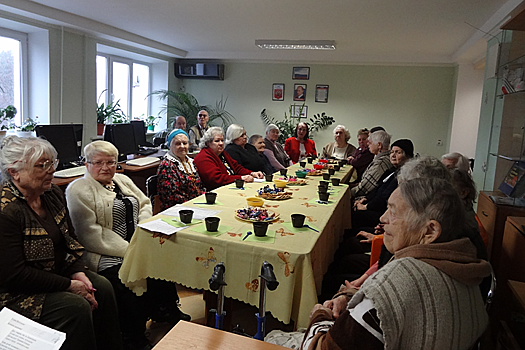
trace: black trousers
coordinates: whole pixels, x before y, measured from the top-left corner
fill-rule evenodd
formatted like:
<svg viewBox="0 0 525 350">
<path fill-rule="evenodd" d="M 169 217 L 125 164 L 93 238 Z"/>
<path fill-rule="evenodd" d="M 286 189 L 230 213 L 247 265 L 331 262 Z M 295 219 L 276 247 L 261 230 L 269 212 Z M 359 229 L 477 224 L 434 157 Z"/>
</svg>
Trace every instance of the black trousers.
<svg viewBox="0 0 525 350">
<path fill-rule="evenodd" d="M 176 288 L 175 283 L 161 280 L 147 278 L 147 287 L 148 291 L 139 297 L 123 284 L 118 276 L 118 273 L 121 265 L 114 266 L 99 272 L 109 280 L 115 292 L 119 313 L 120 328 L 125 336 L 130 337 L 138 337 L 142 336 L 145 330 L 147 320 L 155 314 L 159 309 L 170 310 L 174 310 L 178 308 L 177 303 L 179 299 Z"/>
<path fill-rule="evenodd" d="M 79 295 L 68 292 L 57 292 L 46 295 L 39 323 L 66 333 L 66 339 L 60 350 L 122 350 L 122 343 L 116 302 L 112 286 L 107 279 L 87 270 L 86 274 L 96 290 L 95 297 L 98 303 L 98 308 L 92 311 L 89 302 Z"/>
</svg>

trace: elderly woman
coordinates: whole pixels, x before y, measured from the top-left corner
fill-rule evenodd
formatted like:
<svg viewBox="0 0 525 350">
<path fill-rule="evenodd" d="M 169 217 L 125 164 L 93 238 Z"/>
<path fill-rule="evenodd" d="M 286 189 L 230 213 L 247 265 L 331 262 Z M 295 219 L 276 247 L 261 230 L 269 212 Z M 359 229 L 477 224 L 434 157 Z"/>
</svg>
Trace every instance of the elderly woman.
<svg viewBox="0 0 525 350">
<path fill-rule="evenodd" d="M 419 178 L 402 182 L 388 200 L 388 211 L 380 218 L 384 225 L 384 245 L 395 256 L 391 261 L 364 282 L 360 289 L 349 301 L 345 294 L 314 307 L 302 347 L 306 349 L 327 348 L 406 349 L 469 349 L 481 335 L 488 324 L 488 319 L 478 287 L 482 279 L 490 274 L 490 266 L 487 262 L 476 258 L 476 250 L 468 238 L 460 238 L 464 222 L 464 210 L 459 197 L 449 181 L 432 178 Z"/>
<path fill-rule="evenodd" d="M 262 172 L 253 172 L 245 168 L 234 160 L 228 153 L 224 151 L 224 137 L 222 128 L 218 127 L 211 127 L 204 135 L 199 146 L 201 150 L 195 158 L 195 163 L 199 169 L 202 169 L 200 175 L 207 190 L 212 190 L 219 187 L 233 182 L 238 179 L 242 179 L 246 182 L 253 182 L 254 178 L 264 178 Z"/>
<path fill-rule="evenodd" d="M 161 209 L 164 210 L 177 204 L 181 204 L 198 196 L 205 192 L 204 188 L 192 158 L 188 157 L 189 139 L 188 134 L 183 130 L 179 129 L 175 129 L 168 135 L 166 143 L 169 145 L 169 150 L 159 165 L 157 172 L 157 191 L 160 197 L 161 205 Z"/>
<path fill-rule="evenodd" d="M 343 125 L 339 125 L 334 128 L 334 136 L 335 142 L 331 142 L 324 146 L 322 153 L 322 157 L 327 159 L 331 158 L 340 160 L 349 158 L 356 150 L 356 147 L 348 143 L 348 142 L 351 137 L 349 130 Z"/>
<path fill-rule="evenodd" d="M 249 139 L 249 143 L 253 146 L 254 146 L 257 151 L 260 158 L 264 165 L 264 170 L 263 170 L 265 174 L 272 174 L 277 171 L 276 170 L 271 164 L 265 153 L 265 142 L 262 136 L 257 134 L 253 134 Z"/>
<path fill-rule="evenodd" d="M 276 171 L 283 169 L 293 164 L 290 158 L 286 153 L 282 145 L 277 141 L 279 137 L 280 132 L 278 128 L 275 124 L 269 124 L 265 130 L 266 136 L 264 140 L 265 144 L 265 149 L 264 153 Z"/>
<path fill-rule="evenodd" d="M 51 328 L 67 333 L 67 337 L 61 349 L 122 349 L 116 306 L 111 285 L 106 279 L 91 271 L 87 271 L 80 259 L 85 249 L 78 243 L 70 219 L 62 191 L 52 183 L 53 174 L 58 163 L 56 151 L 48 141 L 34 137 L 24 138 L 9 136 L 3 140 L 0 152 L 0 167 L 3 181 L 0 214 L 0 308 L 7 307 L 14 311 Z"/>
<path fill-rule="evenodd" d="M 410 159 L 414 156 L 414 146 L 410 139 L 401 139 L 394 142 L 391 147 L 390 154 L 390 161 L 393 167 L 384 172 L 381 178 L 377 189 L 366 196 L 354 202 L 354 212 L 352 216 L 352 227 L 360 228 L 363 227 L 374 227 L 379 223 L 379 219 L 387 208 L 387 200 L 398 185 L 397 176 L 402 166 Z M 373 235 L 369 237 L 371 242 Z"/>
<path fill-rule="evenodd" d="M 166 320 L 166 311 L 171 313 L 169 321 L 175 324 L 180 318 L 189 320 L 189 316 L 182 314 L 177 305 L 177 296 L 175 285 L 166 281 L 148 280 L 148 292 L 139 298 L 119 280 L 118 274 L 125 253 L 138 222 L 151 217 L 152 209 L 150 201 L 134 183 L 125 175 L 116 173 L 118 151 L 111 143 L 104 141 L 96 141 L 87 145 L 84 149 L 87 171 L 84 177 L 73 181 L 66 190 L 66 196 L 73 224 L 79 235 L 79 240 L 86 248 L 86 262 L 91 270 L 96 271 L 110 281 L 115 292 L 119 311 L 120 325 L 122 330 L 125 346 L 129 348 L 148 348 L 149 344 L 144 336 L 145 324 L 149 315 L 156 321 Z"/>
<path fill-rule="evenodd" d="M 309 128 L 307 124 L 303 122 L 297 124 L 295 131 L 293 136 L 287 139 L 286 138 L 284 150 L 288 154 L 293 163 L 297 163 L 301 159 L 311 156 L 317 157 L 315 142 L 309 138 Z"/>
<path fill-rule="evenodd" d="M 259 156 L 257 149 L 252 145 L 247 142 L 247 137 L 245 129 L 241 125 L 233 124 L 228 127 L 226 134 L 226 144 L 225 151 L 238 163 L 248 170 L 265 172 L 265 165 L 263 161 Z"/>
<path fill-rule="evenodd" d="M 470 163 L 468 158 L 460 153 L 456 152 L 452 152 L 444 155 L 441 158 L 442 163 L 449 169 L 453 170 L 454 169 L 458 169 L 463 170 L 469 172 L 471 171 L 470 167 Z"/>
<path fill-rule="evenodd" d="M 356 171 L 357 177 L 356 183 L 357 182 L 361 181 L 362 176 L 368 166 L 374 159 L 374 154 L 371 153 L 368 146 L 368 140 L 370 132 L 365 128 L 363 129 L 359 129 L 357 135 L 358 147 L 351 156 L 347 158 L 348 163 L 354 167 Z"/>
</svg>

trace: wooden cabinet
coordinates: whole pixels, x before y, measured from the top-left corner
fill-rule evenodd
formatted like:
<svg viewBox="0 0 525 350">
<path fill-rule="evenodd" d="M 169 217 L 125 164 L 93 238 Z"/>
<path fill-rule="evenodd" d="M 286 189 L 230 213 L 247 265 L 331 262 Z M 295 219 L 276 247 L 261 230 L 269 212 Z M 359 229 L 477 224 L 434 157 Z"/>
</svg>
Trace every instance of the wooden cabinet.
<svg viewBox="0 0 525 350">
<path fill-rule="evenodd" d="M 489 260 L 492 265 L 497 277 L 499 277 L 500 261 L 501 251 L 506 221 L 508 216 L 521 216 L 525 217 L 525 208 L 499 203 L 500 198 L 502 200 L 506 197 L 503 193 L 496 191 L 481 191 L 479 195 L 477 211 L 478 218 L 487 232 L 489 238 L 489 242 L 487 251 L 489 255 Z M 523 252 L 525 255 L 525 250 Z"/>
</svg>

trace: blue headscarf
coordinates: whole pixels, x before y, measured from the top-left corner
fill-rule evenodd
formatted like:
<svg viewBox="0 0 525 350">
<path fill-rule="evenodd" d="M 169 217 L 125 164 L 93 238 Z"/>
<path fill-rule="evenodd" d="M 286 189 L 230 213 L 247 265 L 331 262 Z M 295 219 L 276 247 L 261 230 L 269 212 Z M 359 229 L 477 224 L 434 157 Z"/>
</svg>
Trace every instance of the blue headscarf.
<svg viewBox="0 0 525 350">
<path fill-rule="evenodd" d="M 167 139 L 167 143 L 168 147 L 170 147 L 172 139 L 177 135 L 181 134 L 185 135 L 188 139 L 189 141 L 189 137 L 188 135 L 184 130 L 180 129 L 175 129 L 168 135 Z"/>
</svg>

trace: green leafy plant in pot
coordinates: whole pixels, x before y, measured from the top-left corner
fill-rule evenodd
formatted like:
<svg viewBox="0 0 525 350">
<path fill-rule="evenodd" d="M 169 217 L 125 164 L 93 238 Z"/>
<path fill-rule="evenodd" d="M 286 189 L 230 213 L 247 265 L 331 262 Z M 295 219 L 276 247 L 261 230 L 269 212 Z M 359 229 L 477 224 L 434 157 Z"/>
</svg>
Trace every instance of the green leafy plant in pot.
<svg viewBox="0 0 525 350">
<path fill-rule="evenodd" d="M 148 131 L 154 131 L 155 127 L 158 123 L 159 119 L 161 119 L 160 115 L 156 117 L 151 115 L 144 119 L 145 124 L 146 124 Z"/>
<path fill-rule="evenodd" d="M 3 130 L 14 129 L 15 127 L 13 120 L 17 113 L 17 109 L 13 105 L 9 105 L 2 109 L 0 107 L 0 123 L 1 125 L 0 130 Z"/>
<path fill-rule="evenodd" d="M 98 104 L 97 109 L 97 134 L 102 135 L 104 127 L 104 124 L 110 124 L 125 123 L 129 121 L 122 110 L 120 106 L 120 100 L 112 101 L 106 105 L 104 102 Z M 99 99 L 100 99 L 106 90 L 105 90 L 100 94 Z"/>
</svg>

